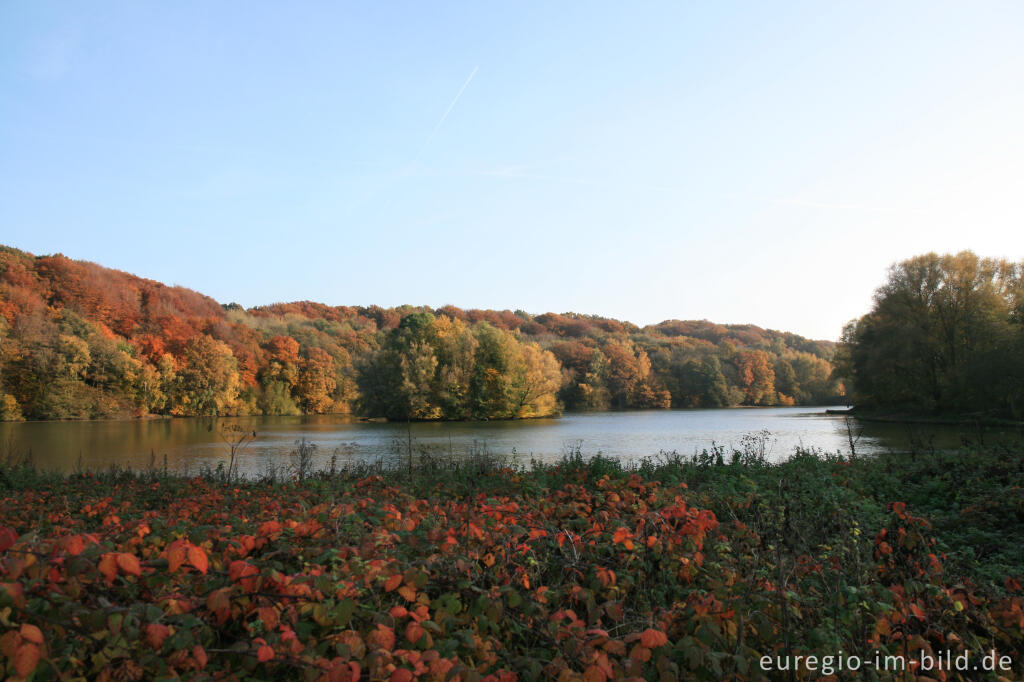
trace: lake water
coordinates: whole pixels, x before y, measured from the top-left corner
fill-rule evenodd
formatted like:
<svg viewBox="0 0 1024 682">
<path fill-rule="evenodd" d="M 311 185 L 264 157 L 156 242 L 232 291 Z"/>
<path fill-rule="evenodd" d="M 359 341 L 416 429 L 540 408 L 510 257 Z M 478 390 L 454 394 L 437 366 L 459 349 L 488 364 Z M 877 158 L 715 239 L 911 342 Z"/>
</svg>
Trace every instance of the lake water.
<svg viewBox="0 0 1024 682">
<path fill-rule="evenodd" d="M 221 435 L 225 426 L 235 426 L 258 434 L 239 454 L 240 471 L 251 474 L 290 464 L 296 441 L 303 437 L 316 444 L 315 467 L 326 468 L 333 454 L 339 465 L 360 460 L 404 460 L 410 436 L 413 452 L 460 457 L 485 448 L 491 454 L 512 455 L 523 464 L 532 458 L 551 461 L 577 446 L 586 455 L 600 454 L 629 460 L 674 450 L 686 456 L 717 445 L 741 449 L 744 436 L 766 431 L 765 445 L 771 460 L 788 458 L 798 446 L 849 454 L 850 448 L 846 418 L 825 413 L 825 407 L 792 407 L 641 411 L 566 414 L 560 418 L 518 421 L 412 423 L 369 423 L 338 416 L 160 419 L 124 421 L 0 423 L 0 460 L 21 458 L 29 453 L 36 467 L 53 470 L 98 469 L 114 464 L 140 469 L 155 463 L 179 472 L 195 471 L 227 461 L 229 449 Z M 950 427 L 937 429 L 888 424 L 853 424 L 857 454 L 904 449 L 912 440 L 924 447 L 952 447 L 975 435 Z"/>
</svg>

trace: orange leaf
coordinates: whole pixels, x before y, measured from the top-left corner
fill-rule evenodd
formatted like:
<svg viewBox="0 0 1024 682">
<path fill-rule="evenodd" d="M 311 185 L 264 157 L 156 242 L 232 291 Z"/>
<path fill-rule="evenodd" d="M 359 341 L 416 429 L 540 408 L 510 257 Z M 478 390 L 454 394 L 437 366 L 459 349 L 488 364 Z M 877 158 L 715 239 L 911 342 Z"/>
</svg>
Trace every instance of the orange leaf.
<svg viewBox="0 0 1024 682">
<path fill-rule="evenodd" d="M 152 623 L 145 626 L 146 641 L 152 646 L 154 650 L 159 650 L 164 642 L 170 634 L 169 628 L 165 625 Z"/>
<path fill-rule="evenodd" d="M 416 590 L 408 586 L 403 586 L 398 589 L 399 594 L 405 599 L 410 602 L 415 601 L 416 597 Z"/>
<path fill-rule="evenodd" d="M 415 645 L 422 637 L 425 633 L 424 629 L 419 623 L 412 621 L 408 623 L 405 631 L 405 635 L 409 642 Z"/>
<path fill-rule="evenodd" d="M 116 564 L 125 575 L 141 576 L 141 566 L 138 558 L 132 554 L 128 553 L 118 553 L 116 556 Z"/>
<path fill-rule="evenodd" d="M 666 634 L 660 631 L 652 629 L 646 629 L 641 634 L 640 641 L 643 646 L 650 649 L 656 648 L 664 645 L 668 643 L 668 639 Z"/>
<path fill-rule="evenodd" d="M 390 682 L 410 682 L 414 679 L 412 671 L 404 668 L 398 668 L 390 675 Z"/>
<path fill-rule="evenodd" d="M 102 556 L 98 564 L 98 569 L 106 578 L 108 583 L 112 583 L 118 572 L 117 562 L 114 554 L 108 553 Z"/>
<path fill-rule="evenodd" d="M 37 626 L 29 624 L 23 624 L 20 629 L 20 636 L 27 641 L 37 644 L 43 644 L 44 642 L 43 634 Z"/>
<path fill-rule="evenodd" d="M 208 658 L 206 653 L 203 647 L 199 645 L 193 647 L 192 653 L 200 669 L 205 668 Z"/>
<path fill-rule="evenodd" d="M 385 591 L 390 592 L 398 588 L 403 580 L 403 576 L 400 574 L 396 574 L 391 576 L 386 580 L 385 585 Z"/>
<path fill-rule="evenodd" d="M 614 534 L 613 539 L 613 544 L 623 544 L 627 550 L 633 550 L 635 546 L 632 540 L 633 533 L 624 527 L 619 527 Z"/>
<path fill-rule="evenodd" d="M 164 553 L 169 565 L 168 570 L 173 573 L 179 569 L 186 559 L 187 552 L 186 547 L 186 543 L 180 540 L 176 540 L 167 547 Z"/>
<path fill-rule="evenodd" d="M 65 544 L 65 550 L 72 556 L 76 556 L 80 554 L 84 551 L 85 545 L 84 541 L 80 535 L 77 535 L 69 537 Z"/>
<path fill-rule="evenodd" d="M 276 521 L 267 521 L 262 523 L 258 531 L 259 535 L 264 536 L 268 536 L 280 532 L 282 527 L 280 523 Z"/>
<path fill-rule="evenodd" d="M 583 682 L 606 682 L 607 678 L 606 672 L 596 665 L 591 665 L 583 672 Z"/>
<path fill-rule="evenodd" d="M 603 645 L 603 649 L 610 654 L 617 656 L 624 656 L 626 652 L 626 646 L 621 640 L 610 640 Z"/>
<path fill-rule="evenodd" d="M 651 657 L 651 650 L 638 643 L 634 646 L 629 655 L 630 658 L 644 662 L 649 661 Z"/>
<path fill-rule="evenodd" d="M 14 662 L 15 672 L 22 677 L 28 677 L 36 668 L 41 657 L 39 648 L 36 644 L 30 643 L 25 643 L 19 647 L 14 657 Z"/>
<path fill-rule="evenodd" d="M 387 651 L 393 650 L 395 645 L 395 635 L 393 629 L 382 624 L 378 624 L 377 629 L 369 633 L 366 638 L 366 642 L 372 645 Z"/>
<path fill-rule="evenodd" d="M 278 624 L 279 620 L 277 612 L 273 607 L 266 606 L 257 608 L 257 614 L 260 620 L 263 622 L 265 630 L 268 631 L 275 629 Z"/>
<path fill-rule="evenodd" d="M 188 545 L 187 552 L 188 559 L 192 566 L 196 568 L 201 574 L 206 574 L 208 570 L 208 557 L 203 549 L 194 545 Z"/>
</svg>

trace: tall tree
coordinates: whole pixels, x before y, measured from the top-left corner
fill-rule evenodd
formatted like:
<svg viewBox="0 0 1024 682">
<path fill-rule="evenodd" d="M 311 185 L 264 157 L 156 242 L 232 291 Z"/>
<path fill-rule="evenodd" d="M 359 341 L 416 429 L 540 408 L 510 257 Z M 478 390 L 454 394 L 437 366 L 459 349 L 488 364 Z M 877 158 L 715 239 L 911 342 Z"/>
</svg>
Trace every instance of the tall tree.
<svg viewBox="0 0 1024 682">
<path fill-rule="evenodd" d="M 1018 313 L 1021 267 L 1003 260 L 983 259 L 968 251 L 952 255 L 925 254 L 893 265 L 886 283 L 877 290 L 872 311 L 845 328 L 837 364 L 838 371 L 852 383 L 855 402 L 862 405 L 923 411 L 968 411 L 985 410 L 1017 415 L 1023 401 L 1024 377 L 1018 361 L 1023 331 Z"/>
<path fill-rule="evenodd" d="M 203 334 L 186 341 L 180 366 L 176 374 L 175 389 L 172 395 L 172 414 L 191 416 L 207 416 L 231 414 L 237 397 L 239 384 L 236 361 L 227 345 Z"/>
</svg>

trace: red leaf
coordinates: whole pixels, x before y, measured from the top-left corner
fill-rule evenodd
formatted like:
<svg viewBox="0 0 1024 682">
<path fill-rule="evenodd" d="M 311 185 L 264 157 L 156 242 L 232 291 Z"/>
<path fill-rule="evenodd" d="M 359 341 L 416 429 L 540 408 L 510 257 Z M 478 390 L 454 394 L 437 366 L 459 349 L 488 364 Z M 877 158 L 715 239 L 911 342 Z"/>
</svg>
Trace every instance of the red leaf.
<svg viewBox="0 0 1024 682">
<path fill-rule="evenodd" d="M 257 654 L 257 659 L 261 662 L 265 662 L 273 659 L 275 655 L 273 649 L 267 645 L 263 645 L 258 648 Z"/>
<path fill-rule="evenodd" d="M 192 653 L 200 669 L 205 668 L 208 658 L 206 653 L 202 646 L 197 645 L 193 647 Z"/>
<path fill-rule="evenodd" d="M 20 583 L 12 582 L 0 582 L 0 590 L 6 593 L 13 601 L 15 605 L 21 608 L 25 607 L 25 602 L 23 588 Z"/>
<path fill-rule="evenodd" d="M 4 527 L 0 529 L 0 551 L 4 551 L 14 545 L 18 537 L 17 533 L 12 528 Z"/>
<path fill-rule="evenodd" d="M 229 578 L 233 581 L 239 583 L 245 590 L 250 592 L 256 589 L 257 578 L 259 571 L 256 567 L 242 560 L 234 560 L 229 567 Z"/>
<path fill-rule="evenodd" d="M 207 608 L 212 612 L 217 612 L 230 609 L 230 588 L 226 587 L 215 590 L 208 595 L 206 602 Z"/>
<path fill-rule="evenodd" d="M 403 576 L 400 574 L 396 574 L 389 577 L 385 583 L 385 591 L 390 592 L 398 588 L 401 584 L 403 580 Z"/>
<path fill-rule="evenodd" d="M 15 630 L 11 630 L 0 636 L 0 654 L 10 659 L 13 659 L 18 647 L 21 645 L 21 638 Z"/>
</svg>

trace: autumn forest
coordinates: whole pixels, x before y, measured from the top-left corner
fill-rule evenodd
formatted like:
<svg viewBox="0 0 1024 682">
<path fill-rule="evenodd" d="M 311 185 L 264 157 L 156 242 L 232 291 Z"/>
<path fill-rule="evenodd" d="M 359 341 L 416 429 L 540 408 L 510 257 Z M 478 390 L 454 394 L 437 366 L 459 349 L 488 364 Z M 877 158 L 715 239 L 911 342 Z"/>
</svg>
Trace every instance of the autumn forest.
<svg viewBox="0 0 1024 682">
<path fill-rule="evenodd" d="M 841 400 L 845 389 L 832 370 L 835 344 L 752 326 L 672 320 L 641 328 L 628 322 L 587 315 L 414 307 L 333 307 L 306 301 L 245 308 L 235 304 L 222 305 L 205 295 L 59 255 L 39 256 L 0 246 L 0 419 L 79 419 L 147 416 L 345 414 L 406 420 L 531 418 L 558 414 L 562 410 L 590 410 L 757 405 L 827 404 Z"/>
</svg>

